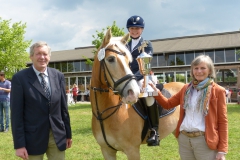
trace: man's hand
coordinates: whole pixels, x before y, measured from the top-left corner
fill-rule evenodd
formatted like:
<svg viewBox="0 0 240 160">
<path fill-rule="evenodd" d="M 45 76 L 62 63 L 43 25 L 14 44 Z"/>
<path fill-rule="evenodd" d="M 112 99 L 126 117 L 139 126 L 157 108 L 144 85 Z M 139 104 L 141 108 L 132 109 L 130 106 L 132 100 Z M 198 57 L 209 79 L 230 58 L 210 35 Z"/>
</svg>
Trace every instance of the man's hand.
<svg viewBox="0 0 240 160">
<path fill-rule="evenodd" d="M 67 139 L 66 146 L 66 148 L 70 148 L 72 144 L 72 139 Z"/>
<path fill-rule="evenodd" d="M 16 154 L 15 152 L 16 156 L 17 156 L 23 159 L 23 160 L 27 160 L 28 159 L 28 155 L 27 151 L 25 147 L 17 149 L 16 150 Z"/>
</svg>

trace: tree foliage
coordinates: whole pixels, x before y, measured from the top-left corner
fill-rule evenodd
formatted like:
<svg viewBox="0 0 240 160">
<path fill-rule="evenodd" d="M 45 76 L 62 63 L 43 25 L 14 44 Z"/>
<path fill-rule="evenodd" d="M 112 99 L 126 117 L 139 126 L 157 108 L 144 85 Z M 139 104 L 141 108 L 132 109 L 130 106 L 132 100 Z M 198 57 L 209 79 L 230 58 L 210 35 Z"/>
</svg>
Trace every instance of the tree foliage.
<svg viewBox="0 0 240 160">
<path fill-rule="evenodd" d="M 105 36 L 105 32 L 110 28 L 111 28 L 111 32 L 113 37 L 125 36 L 123 35 L 125 35 L 124 28 L 120 28 L 116 25 L 116 21 L 114 21 L 112 25 L 113 26 L 107 26 L 105 29 L 104 27 L 100 33 L 100 31 L 96 31 L 96 35 L 91 36 L 95 39 L 92 41 L 92 45 L 96 46 L 95 47 L 95 49 L 91 52 L 95 55 L 98 49 L 101 45 L 104 37 Z M 88 58 L 86 63 L 92 65 L 93 62 L 90 60 Z"/>
<path fill-rule="evenodd" d="M 19 22 L 11 24 L 11 20 L 2 20 L 0 16 L 0 66 L 0 70 L 4 70 L 7 78 L 11 78 L 13 74 L 20 70 L 24 68 L 26 68 L 26 63 L 29 59 L 29 55 L 26 51 L 26 50 L 29 46 L 31 42 L 31 40 L 24 40 L 24 36 L 26 27 L 26 23 Z"/>
</svg>

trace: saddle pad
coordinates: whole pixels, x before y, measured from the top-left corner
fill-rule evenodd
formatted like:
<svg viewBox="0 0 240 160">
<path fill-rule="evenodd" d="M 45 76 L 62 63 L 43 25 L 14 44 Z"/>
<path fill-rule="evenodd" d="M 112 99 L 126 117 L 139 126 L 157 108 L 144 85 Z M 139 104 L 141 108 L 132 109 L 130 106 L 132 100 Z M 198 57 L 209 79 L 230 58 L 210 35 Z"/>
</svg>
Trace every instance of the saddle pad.
<svg viewBox="0 0 240 160">
<path fill-rule="evenodd" d="M 133 104 L 132 106 L 139 115 L 141 117 L 145 120 L 147 119 L 146 109 L 145 106 L 144 106 L 141 104 L 137 102 L 138 103 Z M 171 109 L 164 109 L 157 101 L 157 104 L 159 108 L 159 118 L 161 118 L 170 114 L 176 110 L 176 107 L 175 107 Z M 163 88 L 161 91 L 161 92 L 166 98 L 170 98 L 171 96 L 170 92 Z"/>
</svg>

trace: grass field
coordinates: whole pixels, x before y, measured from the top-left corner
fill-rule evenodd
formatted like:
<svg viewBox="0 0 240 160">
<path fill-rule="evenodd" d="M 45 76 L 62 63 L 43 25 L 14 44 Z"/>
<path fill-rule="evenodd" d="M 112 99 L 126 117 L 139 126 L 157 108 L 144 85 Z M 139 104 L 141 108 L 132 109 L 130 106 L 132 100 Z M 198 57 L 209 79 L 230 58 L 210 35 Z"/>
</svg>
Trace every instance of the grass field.
<svg viewBox="0 0 240 160">
<path fill-rule="evenodd" d="M 70 114 L 73 138 L 73 143 L 72 147 L 66 151 L 66 160 L 103 160 L 99 145 L 96 142 L 92 134 L 91 127 L 91 106 L 88 104 L 77 104 L 69 107 Z M 140 149 L 141 156 L 141 160 L 179 160 L 178 149 L 177 141 L 173 135 L 169 135 L 168 137 L 161 141 L 161 145 L 158 147 L 147 147 L 146 144 L 141 146 L 141 151 Z M 238 160 L 240 156 L 240 133 L 239 135 L 240 127 L 240 105 L 235 105 L 229 104 L 228 107 L 229 133 L 229 152 L 226 157 L 229 160 Z M 15 152 L 13 148 L 13 142 L 11 132 L 5 133 L 0 132 L 0 160 L 21 160 L 15 156 Z M 117 155 L 117 160 L 126 160 L 127 158 L 123 153 L 119 152 Z"/>
</svg>

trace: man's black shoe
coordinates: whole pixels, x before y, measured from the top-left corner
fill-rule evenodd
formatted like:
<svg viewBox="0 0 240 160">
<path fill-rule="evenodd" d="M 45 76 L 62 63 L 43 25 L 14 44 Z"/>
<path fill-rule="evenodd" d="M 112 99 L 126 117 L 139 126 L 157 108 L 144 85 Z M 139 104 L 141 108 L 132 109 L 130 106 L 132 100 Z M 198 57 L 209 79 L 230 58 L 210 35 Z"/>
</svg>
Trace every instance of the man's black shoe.
<svg viewBox="0 0 240 160">
<path fill-rule="evenodd" d="M 4 132 L 4 129 L 0 129 L 0 132 Z"/>
</svg>

